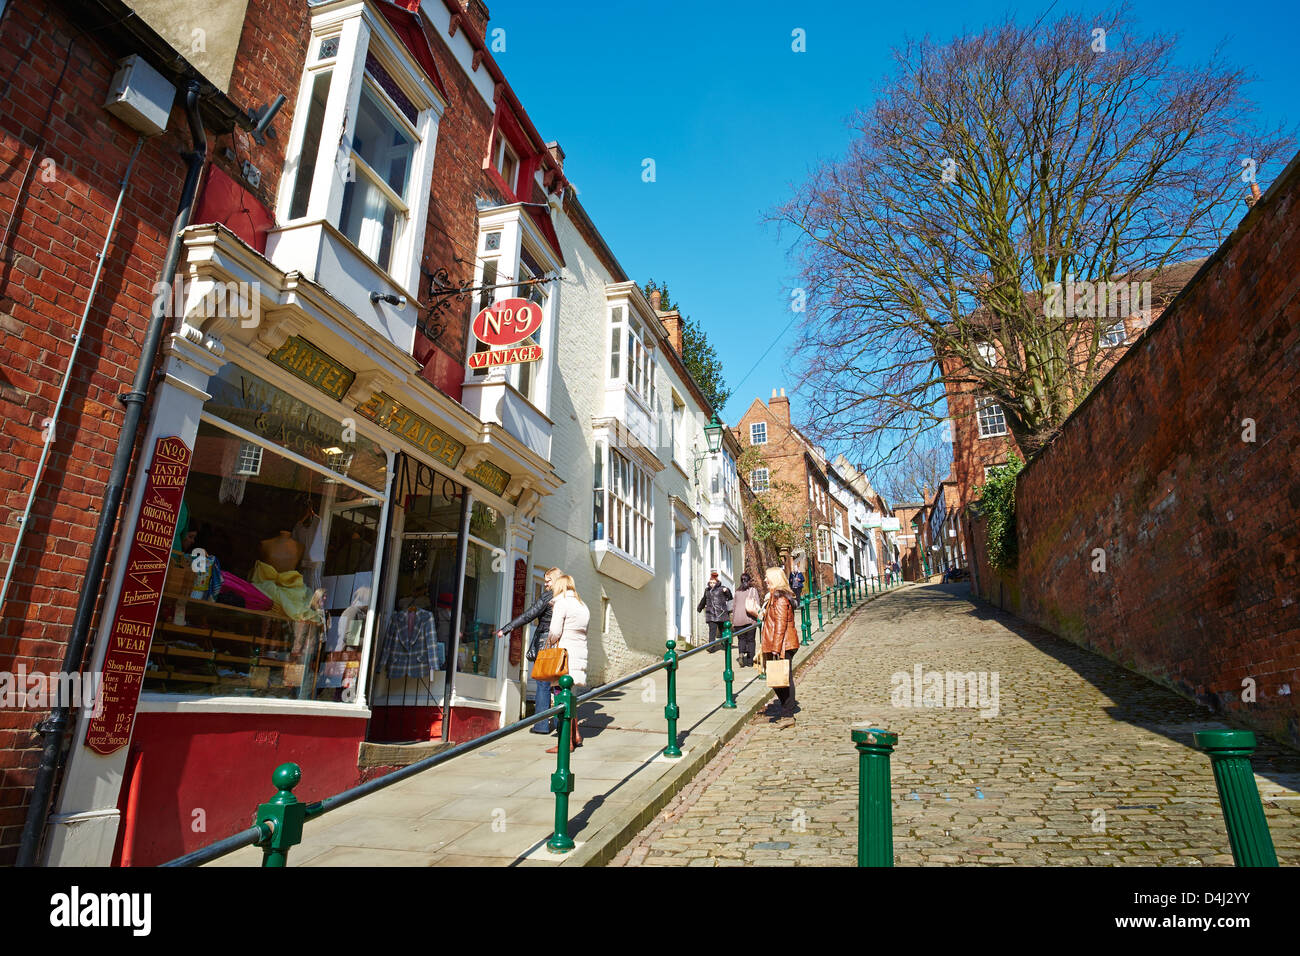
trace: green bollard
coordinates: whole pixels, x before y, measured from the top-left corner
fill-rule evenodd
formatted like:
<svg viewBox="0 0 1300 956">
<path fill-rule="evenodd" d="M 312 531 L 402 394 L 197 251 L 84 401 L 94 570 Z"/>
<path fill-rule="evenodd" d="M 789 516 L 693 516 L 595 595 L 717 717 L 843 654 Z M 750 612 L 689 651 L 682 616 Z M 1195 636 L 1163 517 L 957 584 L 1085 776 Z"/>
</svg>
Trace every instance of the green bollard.
<svg viewBox="0 0 1300 956">
<path fill-rule="evenodd" d="M 800 608 L 802 631 L 802 636 L 801 645 L 808 646 L 812 644 L 812 636 L 810 609 L 810 597 L 805 597 L 800 603 Z"/>
<path fill-rule="evenodd" d="M 817 604 L 818 626 L 818 631 L 820 632 L 824 629 L 824 625 L 822 603 L 822 596 L 819 590 L 816 595 Z"/>
<path fill-rule="evenodd" d="M 892 810 L 890 767 L 890 756 L 897 741 L 897 734 L 872 727 L 861 726 L 853 728 L 851 735 L 859 755 L 858 867 L 893 867 Z"/>
<path fill-rule="evenodd" d="M 1278 867 L 1278 862 L 1249 759 L 1257 745 L 1254 732 L 1239 730 L 1211 730 L 1194 733 L 1194 740 L 1197 747 L 1208 752 L 1210 758 L 1235 865 L 1239 867 Z"/>
<path fill-rule="evenodd" d="M 570 759 L 570 743 L 572 736 L 574 709 L 572 688 L 574 683 L 571 675 L 565 674 L 559 678 L 560 689 L 555 695 L 555 703 L 564 707 L 564 712 L 560 719 L 557 752 L 557 770 L 551 777 L 551 790 L 555 795 L 555 831 L 546 844 L 549 852 L 558 854 L 570 852 L 576 845 L 568 833 L 568 818 L 569 798 L 575 788 L 575 778 L 571 770 Z"/>
<path fill-rule="evenodd" d="M 732 665 L 732 631 L 733 627 L 731 621 L 723 621 L 722 626 L 722 633 L 725 658 L 724 669 L 725 699 L 722 705 L 723 709 L 736 709 L 733 687 L 734 673 Z"/>
<path fill-rule="evenodd" d="M 298 800 L 292 791 L 301 782 L 302 770 L 296 763 L 285 763 L 276 768 L 272 776 L 272 782 L 278 791 L 269 802 L 259 805 L 254 823 L 268 823 L 273 827 L 271 837 L 259 844 L 263 850 L 263 868 L 285 868 L 289 850 L 301 842 L 306 816 L 306 804 Z"/>
<path fill-rule="evenodd" d="M 677 722 L 680 712 L 676 700 L 676 672 L 678 665 L 677 656 L 675 652 L 676 641 L 670 639 L 666 643 L 667 650 L 664 658 L 669 664 L 667 672 L 668 702 L 664 711 L 668 726 L 668 745 L 662 752 L 664 756 L 672 758 L 682 757 L 682 753 L 677 743 Z"/>
</svg>

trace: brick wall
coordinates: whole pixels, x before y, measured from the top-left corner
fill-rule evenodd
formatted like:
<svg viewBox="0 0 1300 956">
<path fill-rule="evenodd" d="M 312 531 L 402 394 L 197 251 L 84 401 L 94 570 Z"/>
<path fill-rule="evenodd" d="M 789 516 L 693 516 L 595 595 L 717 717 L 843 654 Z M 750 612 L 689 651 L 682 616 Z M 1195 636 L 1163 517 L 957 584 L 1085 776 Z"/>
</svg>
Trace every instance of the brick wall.
<svg viewBox="0 0 1300 956">
<path fill-rule="evenodd" d="M 71 352 L 71 341 L 85 304 L 136 133 L 101 108 L 120 52 L 101 47 L 53 5 L 22 0 L 9 4 L 0 33 L 0 153 L 0 232 L 9 237 L 0 251 L 0 347 L 7 356 L 0 378 L 0 547 L 6 568 L 42 448 L 43 423 L 52 414 Z M 57 672 L 61 664 L 123 418 L 117 395 L 128 390 L 133 376 L 185 171 L 180 152 L 190 146 L 182 108 L 176 108 L 167 133 L 147 141 L 136 162 L 26 534 L 17 561 L 0 632 L 0 671 Z M 49 708 L 16 709 L 0 707 L 0 865 L 12 863 L 39 752 L 34 727 Z"/>
<path fill-rule="evenodd" d="M 1285 742 L 1300 747 L 1300 526 L 1300 416 L 1296 415 L 1300 361 L 1300 221 L 1296 206 L 1300 162 L 1297 158 L 1168 310 L 1126 354 L 1022 474 L 1017 487 L 1019 565 L 1015 575 L 993 575 L 986 567 L 980 523 L 970 530 L 980 591 L 1027 618 Z M 1254 682 L 1255 702 L 1243 701 L 1243 683 Z"/>
</svg>

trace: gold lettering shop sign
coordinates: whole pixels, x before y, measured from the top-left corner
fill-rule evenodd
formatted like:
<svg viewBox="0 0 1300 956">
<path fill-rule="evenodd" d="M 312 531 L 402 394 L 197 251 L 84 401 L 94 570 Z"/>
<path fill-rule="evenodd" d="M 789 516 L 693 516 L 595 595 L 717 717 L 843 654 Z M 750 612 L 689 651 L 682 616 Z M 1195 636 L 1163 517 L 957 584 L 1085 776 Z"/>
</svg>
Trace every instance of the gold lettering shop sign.
<svg viewBox="0 0 1300 956">
<path fill-rule="evenodd" d="M 473 468 L 465 472 L 465 477 L 474 481 L 499 496 L 503 495 L 510 479 L 510 475 L 500 468 L 487 460 L 483 460 Z"/>
<path fill-rule="evenodd" d="M 465 446 L 452 438 L 385 393 L 381 392 L 373 395 L 371 399 L 356 409 L 358 413 L 375 422 L 432 457 L 452 467 L 457 465 L 465 450 Z"/>
<path fill-rule="evenodd" d="M 342 401 L 357 375 L 302 338 L 293 336 L 280 348 L 268 354 L 268 359 L 319 390 L 337 400 Z"/>
</svg>

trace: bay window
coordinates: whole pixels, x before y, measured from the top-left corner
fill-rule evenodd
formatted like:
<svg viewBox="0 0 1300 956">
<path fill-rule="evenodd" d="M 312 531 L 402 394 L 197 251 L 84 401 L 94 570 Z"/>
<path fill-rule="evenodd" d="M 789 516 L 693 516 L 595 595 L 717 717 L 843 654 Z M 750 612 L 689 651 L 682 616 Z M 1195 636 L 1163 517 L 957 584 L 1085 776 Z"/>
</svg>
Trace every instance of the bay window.
<svg viewBox="0 0 1300 956">
<path fill-rule="evenodd" d="M 594 477 L 592 541 L 602 541 L 623 554 L 652 569 L 654 563 L 653 506 L 653 480 L 651 474 L 626 455 L 602 442 L 597 442 Z"/>
<path fill-rule="evenodd" d="M 414 292 L 418 283 L 418 263 L 428 199 L 438 121 L 446 104 L 435 77 L 430 75 L 384 17 L 367 4 L 317 6 L 312 15 L 312 38 L 302 77 L 281 187 L 277 219 L 284 224 L 282 233 L 327 222 L 352 244 L 353 248 L 390 277 L 399 288 Z M 286 243 L 291 250 L 317 249 L 313 243 Z"/>
<path fill-rule="evenodd" d="M 610 380 L 617 381 L 622 377 L 628 389 L 650 407 L 654 409 L 656 364 L 653 351 L 653 335 L 638 316 L 622 304 L 612 307 L 610 314 Z"/>
</svg>

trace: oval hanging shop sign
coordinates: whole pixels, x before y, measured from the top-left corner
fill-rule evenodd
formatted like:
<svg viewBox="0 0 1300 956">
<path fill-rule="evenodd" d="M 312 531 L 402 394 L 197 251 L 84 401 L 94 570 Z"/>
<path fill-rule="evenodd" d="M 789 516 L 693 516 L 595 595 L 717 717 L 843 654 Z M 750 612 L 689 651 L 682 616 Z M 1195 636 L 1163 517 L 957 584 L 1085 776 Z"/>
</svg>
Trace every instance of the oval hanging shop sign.
<svg viewBox="0 0 1300 956">
<path fill-rule="evenodd" d="M 521 298 L 510 298 L 495 303 L 479 312 L 472 324 L 473 333 L 484 344 L 497 348 L 514 345 L 526 339 L 540 328 L 543 318 L 542 309 L 537 304 Z"/>
</svg>

